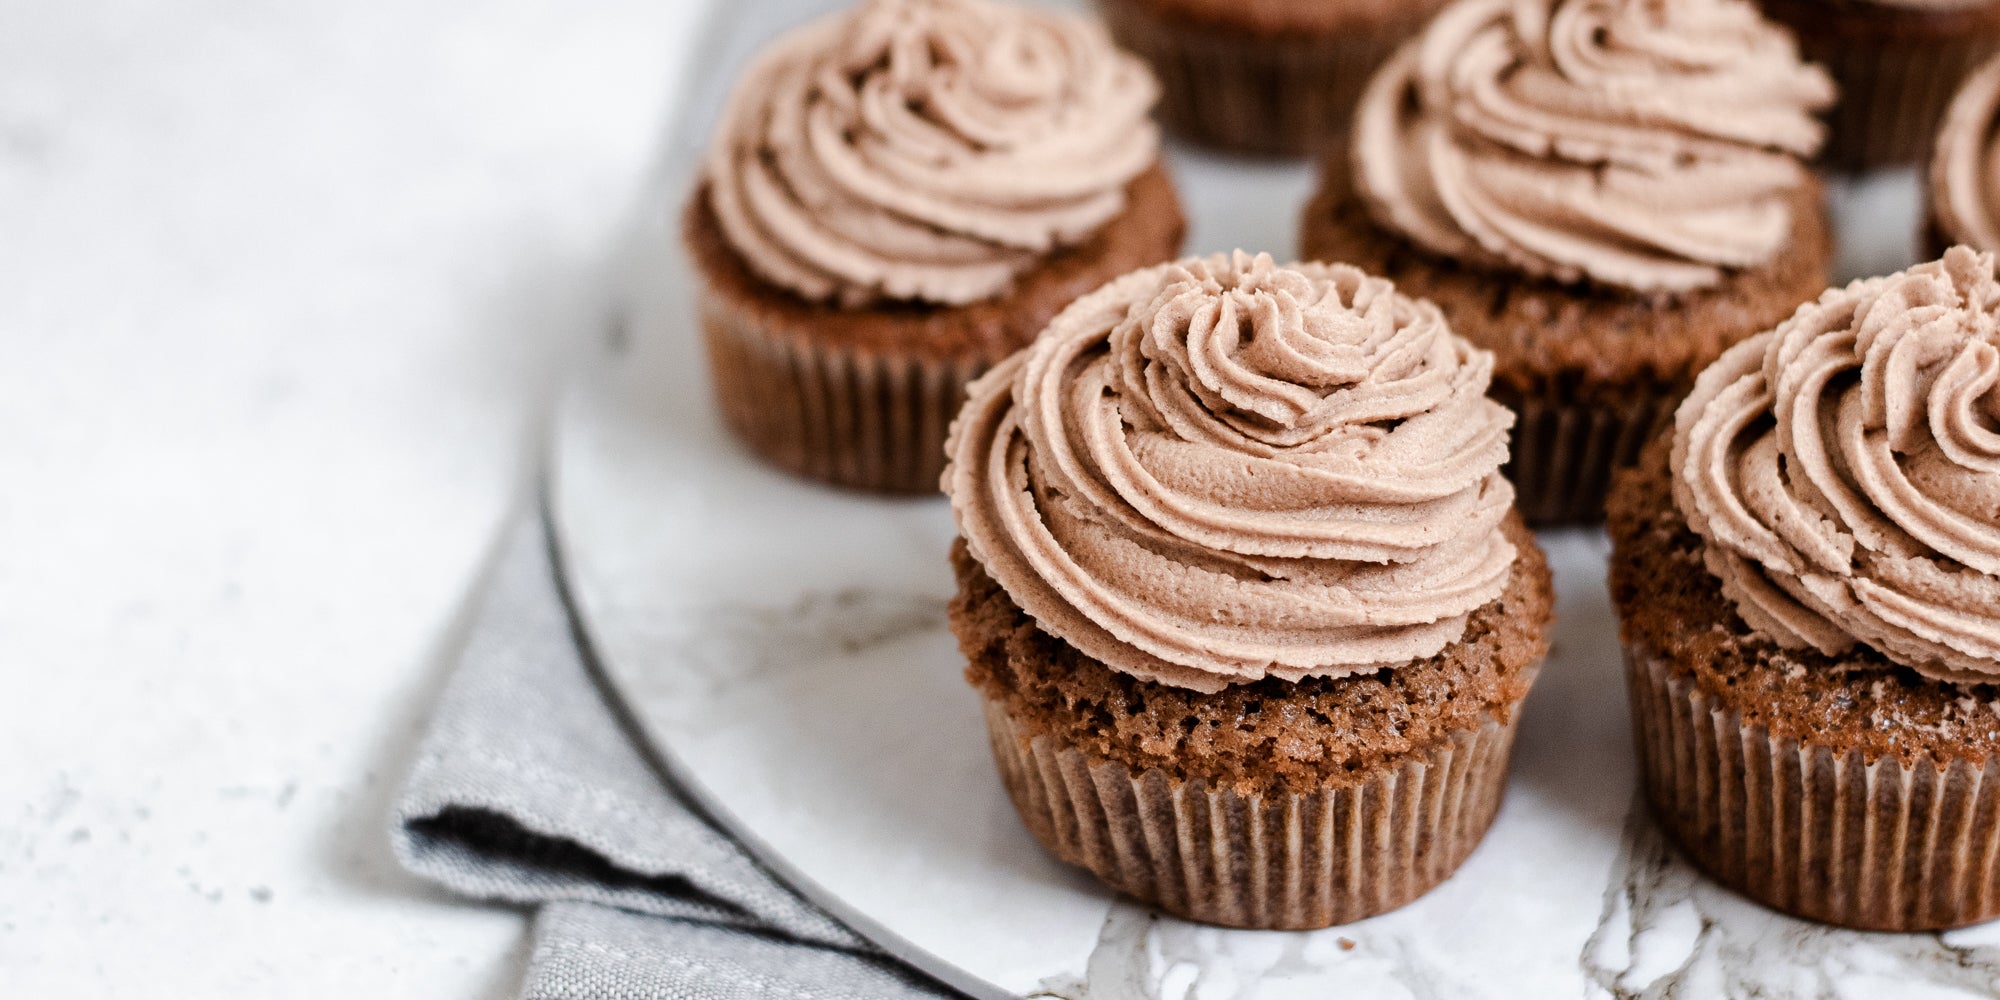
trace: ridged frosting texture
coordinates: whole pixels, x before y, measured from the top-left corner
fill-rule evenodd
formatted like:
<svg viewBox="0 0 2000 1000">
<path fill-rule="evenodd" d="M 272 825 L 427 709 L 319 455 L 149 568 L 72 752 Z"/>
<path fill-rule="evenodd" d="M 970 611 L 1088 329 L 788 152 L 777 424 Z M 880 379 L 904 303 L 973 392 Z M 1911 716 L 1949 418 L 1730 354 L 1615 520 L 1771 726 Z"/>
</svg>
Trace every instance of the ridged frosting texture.
<svg viewBox="0 0 2000 1000">
<path fill-rule="evenodd" d="M 1285 266 L 1237 252 L 1136 271 L 1075 302 L 1032 345 L 975 382 L 951 435 L 944 485 L 971 554 L 1042 628 L 1109 666 L 1142 679 L 1207 691 L 1271 676 L 1289 679 L 1365 671 L 1431 656 L 1463 635 L 1467 615 L 1502 593 L 1516 554 L 1500 529 L 1514 493 L 1500 474 L 1512 415 L 1484 397 L 1493 359 L 1452 334 L 1438 310 L 1348 266 Z"/>
<path fill-rule="evenodd" d="M 1939 261 L 1831 291 L 1774 330 L 1735 346 L 1706 371 L 1678 412 L 1673 454 L 1675 503 L 1704 542 L 1705 561 L 1747 624 L 1784 646 L 1837 654 L 1863 642 L 1898 663 L 1946 681 L 1990 681 L 2000 678 L 2000 288 L 1993 256 L 1957 247 Z"/>
<path fill-rule="evenodd" d="M 1793 202 L 1825 133 L 1813 113 L 1830 105 L 1835 89 L 1825 72 L 1801 62 L 1793 38 L 1740 0 L 1463 0 L 1446 9 L 1375 76 L 1360 105 L 1351 155 L 1356 185 L 1376 222 L 1436 254 L 1566 282 L 1583 280 L 1644 293 L 1682 292 L 1717 285 L 1732 271 L 1765 264 L 1785 246 L 1793 230 Z"/>
<path fill-rule="evenodd" d="M 1929 197 L 1933 218 L 1946 241 L 1990 252 L 2000 252 L 2000 57 L 1995 57 L 1965 79 L 1942 121 L 1931 165 Z"/>
<path fill-rule="evenodd" d="M 719 128 L 705 171 L 711 209 L 727 241 L 759 276 L 808 299 L 858 307 L 890 299 L 954 305 L 995 297 L 1053 251 L 1083 241 L 1124 208 L 1126 185 L 1158 160 L 1158 133 L 1148 116 L 1158 88 L 1143 64 L 1116 49 L 1099 26 L 1077 16 L 973 0 L 870 0 L 859 6 L 781 38 L 742 79 Z"/>
</svg>

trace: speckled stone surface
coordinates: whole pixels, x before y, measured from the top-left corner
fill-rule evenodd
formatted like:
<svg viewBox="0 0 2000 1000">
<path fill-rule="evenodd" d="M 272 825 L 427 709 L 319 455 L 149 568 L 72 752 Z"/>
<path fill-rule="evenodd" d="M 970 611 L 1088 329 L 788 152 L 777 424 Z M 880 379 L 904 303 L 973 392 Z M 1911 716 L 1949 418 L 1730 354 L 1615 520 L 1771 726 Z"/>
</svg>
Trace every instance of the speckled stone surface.
<svg viewBox="0 0 2000 1000">
<path fill-rule="evenodd" d="M 19 998 L 513 997 L 527 939 L 523 916 L 428 891 L 395 867 L 385 833 L 390 803 L 445 670 L 459 609 L 532 461 L 539 415 L 570 340 L 603 324 L 603 260 L 649 165 L 705 0 L 272 3 L 22 2 L 0 5 L 0 471 L 0 934 L 0 994 Z"/>
</svg>

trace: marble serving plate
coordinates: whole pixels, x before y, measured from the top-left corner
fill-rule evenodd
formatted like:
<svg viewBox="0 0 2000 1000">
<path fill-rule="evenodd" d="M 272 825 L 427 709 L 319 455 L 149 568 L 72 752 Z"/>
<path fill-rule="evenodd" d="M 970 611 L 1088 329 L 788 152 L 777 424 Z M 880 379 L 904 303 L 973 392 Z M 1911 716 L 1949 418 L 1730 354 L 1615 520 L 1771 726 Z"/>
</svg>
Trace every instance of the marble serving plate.
<svg viewBox="0 0 2000 1000">
<path fill-rule="evenodd" d="M 1116 897 L 1044 853 L 1019 824 L 990 760 L 977 703 L 945 623 L 951 519 L 943 499 L 887 500 L 822 488 L 765 468 L 732 443 L 713 415 L 674 218 L 715 109 L 749 51 L 827 2 L 726 4 L 704 38 L 689 111 L 668 137 L 659 180 L 636 219 L 623 336 L 593 357 L 559 411 L 549 495 L 569 587 L 608 682 L 674 779 L 787 881 L 893 953 L 974 996 L 1089 997 L 1781 997 L 1990 996 L 2000 989 L 2000 930 L 1990 926 L 1944 935 L 1872 935 L 1833 930 L 1775 915 L 1701 878 L 1664 844 L 1639 807 L 1615 629 L 1604 586 L 1605 539 L 1595 530 L 1544 533 L 1560 593 L 1553 653 L 1525 709 L 1508 798 L 1488 838 L 1455 877 L 1413 906 L 1359 923 L 1315 933 L 1232 932 L 1180 922 Z M 1191 212 L 1191 250 L 1266 249 L 1288 257 L 1309 171 L 1222 161 L 1174 151 L 1173 163 Z M 1845 278 L 1909 264 L 1917 209 L 1914 178 L 1903 174 L 1835 188 Z"/>
</svg>

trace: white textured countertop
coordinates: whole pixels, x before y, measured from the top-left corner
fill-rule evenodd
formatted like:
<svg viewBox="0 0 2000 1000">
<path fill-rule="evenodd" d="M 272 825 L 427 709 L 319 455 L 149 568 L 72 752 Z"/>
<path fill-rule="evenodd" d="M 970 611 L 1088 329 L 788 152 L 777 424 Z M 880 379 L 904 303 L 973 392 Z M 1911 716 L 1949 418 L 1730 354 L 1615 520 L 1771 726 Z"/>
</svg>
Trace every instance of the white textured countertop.
<svg viewBox="0 0 2000 1000">
<path fill-rule="evenodd" d="M 676 65 L 705 0 L 183 2 L 0 0 L 0 507 L 0 994 L 23 997 L 309 996 L 511 996 L 525 939 L 519 914 L 458 904 L 411 882 L 387 857 L 386 808 L 443 669 L 454 617 L 524 469 L 525 446 L 563 338 L 594 330 L 604 309 L 598 263 L 632 198 L 678 84 Z"/>
</svg>

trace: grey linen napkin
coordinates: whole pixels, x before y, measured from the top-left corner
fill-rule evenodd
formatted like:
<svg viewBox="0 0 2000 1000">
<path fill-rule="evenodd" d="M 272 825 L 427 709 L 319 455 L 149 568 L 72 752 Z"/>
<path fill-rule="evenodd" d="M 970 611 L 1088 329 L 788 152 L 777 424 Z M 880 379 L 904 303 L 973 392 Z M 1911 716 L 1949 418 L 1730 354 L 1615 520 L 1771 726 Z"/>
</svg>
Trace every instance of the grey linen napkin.
<svg viewBox="0 0 2000 1000">
<path fill-rule="evenodd" d="M 510 530 L 485 592 L 478 600 L 464 647 L 412 767 L 390 831 L 395 855 L 410 872 L 474 899 L 534 905 L 533 945 L 521 995 L 528 1000 L 592 997 L 734 1000 L 742 997 L 821 998 L 935 998 L 955 995 L 888 957 L 779 882 L 686 801 L 642 752 L 594 676 L 556 575 L 544 517 L 530 514 Z"/>
</svg>

